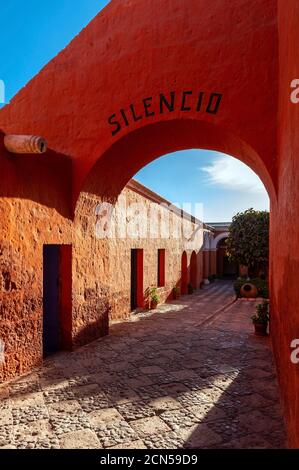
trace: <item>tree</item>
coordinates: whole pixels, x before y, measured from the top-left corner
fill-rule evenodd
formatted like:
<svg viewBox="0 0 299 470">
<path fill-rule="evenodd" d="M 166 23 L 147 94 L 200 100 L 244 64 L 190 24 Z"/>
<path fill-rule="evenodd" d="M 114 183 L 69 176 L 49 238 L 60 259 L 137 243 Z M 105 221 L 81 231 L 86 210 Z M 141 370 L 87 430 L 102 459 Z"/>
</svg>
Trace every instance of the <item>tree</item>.
<svg viewBox="0 0 299 470">
<path fill-rule="evenodd" d="M 261 271 L 267 272 L 269 257 L 269 211 L 257 211 L 251 208 L 241 213 L 238 213 L 233 217 L 231 225 L 229 229 L 229 235 L 226 241 L 228 255 L 231 260 L 248 267 L 250 271 L 256 274 Z"/>
</svg>

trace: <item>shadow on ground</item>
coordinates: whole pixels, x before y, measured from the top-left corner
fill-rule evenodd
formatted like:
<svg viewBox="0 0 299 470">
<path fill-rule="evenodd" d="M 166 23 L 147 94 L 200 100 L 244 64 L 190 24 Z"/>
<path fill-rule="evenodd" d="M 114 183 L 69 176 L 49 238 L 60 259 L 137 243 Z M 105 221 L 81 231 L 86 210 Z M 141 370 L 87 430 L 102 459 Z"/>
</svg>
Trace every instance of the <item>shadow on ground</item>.
<svg viewBox="0 0 299 470">
<path fill-rule="evenodd" d="M 220 312 L 233 298 L 231 282 L 219 281 L 210 287 L 160 307 L 157 312 L 141 314 L 128 322 L 114 324 L 109 335 L 72 353 L 61 353 L 46 360 L 43 366 L 27 376 L 0 388 L 0 446 L 23 448 L 192 448 L 285 448 L 285 437 L 274 367 L 268 338 L 258 338 L 253 335 L 250 317 L 255 303 L 239 300 Z"/>
</svg>

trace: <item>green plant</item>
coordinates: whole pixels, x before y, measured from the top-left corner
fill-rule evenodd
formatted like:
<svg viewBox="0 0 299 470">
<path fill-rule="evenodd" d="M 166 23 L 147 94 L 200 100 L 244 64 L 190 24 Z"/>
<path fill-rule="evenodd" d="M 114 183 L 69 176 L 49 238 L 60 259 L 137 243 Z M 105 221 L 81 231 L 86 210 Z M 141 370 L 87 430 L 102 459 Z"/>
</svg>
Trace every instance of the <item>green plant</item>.
<svg viewBox="0 0 299 470">
<path fill-rule="evenodd" d="M 253 323 L 266 324 L 268 323 L 269 319 L 269 301 L 267 300 L 263 300 L 263 302 L 257 305 L 256 308 L 256 312 L 255 314 L 251 316 Z"/>
<path fill-rule="evenodd" d="M 256 211 L 252 208 L 240 213 L 236 214 L 233 219 L 229 229 L 229 235 L 226 241 L 227 251 L 228 255 L 231 260 L 249 268 L 251 272 L 259 273 L 260 271 L 267 272 L 269 255 L 269 211 Z"/>
<path fill-rule="evenodd" d="M 262 298 L 268 299 L 269 297 L 268 284 L 266 280 L 261 278 L 262 277 L 258 277 L 251 280 L 252 283 L 257 287 L 259 296 L 264 297 Z"/>
<path fill-rule="evenodd" d="M 157 289 L 158 288 L 154 287 L 150 289 L 149 294 L 150 299 L 152 303 L 157 303 L 157 305 L 160 301 L 160 297 L 157 291 Z"/>
</svg>

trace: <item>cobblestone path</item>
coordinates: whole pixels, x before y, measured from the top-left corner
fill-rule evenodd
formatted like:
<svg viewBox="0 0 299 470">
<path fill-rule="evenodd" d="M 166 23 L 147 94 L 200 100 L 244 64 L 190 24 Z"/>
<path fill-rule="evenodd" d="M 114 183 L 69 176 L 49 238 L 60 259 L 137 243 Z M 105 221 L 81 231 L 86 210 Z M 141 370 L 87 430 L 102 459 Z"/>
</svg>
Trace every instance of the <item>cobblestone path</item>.
<svg viewBox="0 0 299 470">
<path fill-rule="evenodd" d="M 231 283 L 219 281 L 194 294 L 160 307 L 155 311 L 134 316 L 131 321 L 111 325 L 110 335 L 72 353 L 60 353 L 46 360 L 43 366 L 27 376 L 0 387 L 0 447 L 5 448 L 253 448 L 280 448 L 286 445 L 274 367 L 268 338 L 258 338 L 253 335 L 250 317 L 256 302 L 241 300 L 229 305 L 233 298 Z"/>
</svg>

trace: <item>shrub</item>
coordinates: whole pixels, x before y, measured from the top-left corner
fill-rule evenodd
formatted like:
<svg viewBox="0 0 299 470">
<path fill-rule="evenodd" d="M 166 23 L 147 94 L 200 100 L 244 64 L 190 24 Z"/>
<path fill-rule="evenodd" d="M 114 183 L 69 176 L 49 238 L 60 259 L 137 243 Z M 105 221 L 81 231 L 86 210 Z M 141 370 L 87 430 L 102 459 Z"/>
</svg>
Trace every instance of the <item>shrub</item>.
<svg viewBox="0 0 299 470">
<path fill-rule="evenodd" d="M 248 267 L 251 272 L 258 272 L 261 270 L 267 271 L 268 267 L 269 249 L 269 211 L 256 211 L 251 208 L 241 213 L 235 215 L 229 228 L 229 235 L 226 241 L 227 252 L 231 260 Z"/>
<path fill-rule="evenodd" d="M 160 298 L 158 294 L 157 289 L 156 287 L 150 289 L 149 294 L 151 302 L 159 303 L 160 302 Z"/>
<path fill-rule="evenodd" d="M 262 303 L 257 305 L 256 308 L 256 312 L 251 318 L 253 322 L 254 323 L 267 324 L 269 320 L 269 303 L 267 300 L 263 300 L 263 302 Z"/>
<path fill-rule="evenodd" d="M 263 298 L 268 299 L 269 297 L 268 285 L 266 280 L 259 277 L 251 280 L 252 284 L 254 284 L 258 290 L 258 295 Z"/>
</svg>

